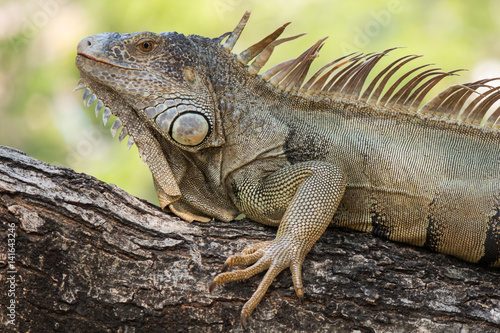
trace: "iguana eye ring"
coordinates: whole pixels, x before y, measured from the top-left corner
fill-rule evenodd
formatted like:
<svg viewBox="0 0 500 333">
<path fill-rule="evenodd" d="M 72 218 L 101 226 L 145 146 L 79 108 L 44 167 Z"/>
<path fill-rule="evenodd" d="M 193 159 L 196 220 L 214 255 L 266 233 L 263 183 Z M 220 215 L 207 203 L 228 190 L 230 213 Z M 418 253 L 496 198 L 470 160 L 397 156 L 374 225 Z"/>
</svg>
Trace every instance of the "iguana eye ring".
<svg viewBox="0 0 500 333">
<path fill-rule="evenodd" d="M 138 44 L 138 48 L 142 51 L 147 53 L 152 51 L 154 49 L 155 45 L 156 44 L 152 41 L 148 40 L 146 41 L 142 41 Z"/>
</svg>

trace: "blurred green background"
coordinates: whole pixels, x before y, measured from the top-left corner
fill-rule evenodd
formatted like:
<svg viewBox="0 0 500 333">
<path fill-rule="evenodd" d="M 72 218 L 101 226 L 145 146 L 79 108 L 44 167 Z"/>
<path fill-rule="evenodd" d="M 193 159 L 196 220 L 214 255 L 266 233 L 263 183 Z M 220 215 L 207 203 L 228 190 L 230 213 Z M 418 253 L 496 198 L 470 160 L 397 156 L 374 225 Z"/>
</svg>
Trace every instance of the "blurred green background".
<svg viewBox="0 0 500 333">
<path fill-rule="evenodd" d="M 77 44 L 84 37 L 106 31 L 131 32 L 147 30 L 156 32 L 171 31 L 215 37 L 233 29 L 246 9 L 252 9 L 252 16 L 234 51 L 240 51 L 269 33 L 285 22 L 292 21 L 284 36 L 307 32 L 306 36 L 280 47 L 270 62 L 274 64 L 297 55 L 322 37 L 330 36 L 313 69 L 351 51 L 371 52 L 379 51 L 395 46 L 405 46 L 406 49 L 394 51 L 391 59 L 407 54 L 425 54 L 425 62 L 436 63 L 445 70 L 469 68 L 459 76 L 445 79 L 438 89 L 442 89 L 451 84 L 500 75 L 500 1 L 429 1 L 371 0 L 356 1 L 314 0 L 307 1 L 291 0 L 264 1 L 260 0 L 193 0 L 189 1 L 153 0 L 132 1 L 114 0 L 0 0 L 0 144 L 14 147 L 48 163 L 64 166 L 92 175 L 104 181 L 116 184 L 134 195 L 157 203 L 149 170 L 140 160 L 135 146 L 128 153 L 125 142 L 120 143 L 109 134 L 110 121 L 105 129 L 100 118 L 95 120 L 93 108 L 82 107 L 81 92 L 71 92 L 77 83 L 79 75 L 74 65 Z"/>
</svg>

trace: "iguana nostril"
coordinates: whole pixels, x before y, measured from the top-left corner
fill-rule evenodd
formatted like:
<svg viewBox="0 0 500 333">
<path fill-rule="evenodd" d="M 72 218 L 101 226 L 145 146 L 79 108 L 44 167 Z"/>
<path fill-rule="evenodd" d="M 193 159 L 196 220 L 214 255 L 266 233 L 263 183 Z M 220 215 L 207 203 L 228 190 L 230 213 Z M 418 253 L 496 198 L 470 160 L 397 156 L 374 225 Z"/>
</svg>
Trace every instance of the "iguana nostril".
<svg viewBox="0 0 500 333">
<path fill-rule="evenodd" d="M 94 48 L 97 46 L 97 42 L 90 37 L 89 37 L 82 39 L 79 43 L 77 49 L 78 52 L 84 52 Z"/>
</svg>

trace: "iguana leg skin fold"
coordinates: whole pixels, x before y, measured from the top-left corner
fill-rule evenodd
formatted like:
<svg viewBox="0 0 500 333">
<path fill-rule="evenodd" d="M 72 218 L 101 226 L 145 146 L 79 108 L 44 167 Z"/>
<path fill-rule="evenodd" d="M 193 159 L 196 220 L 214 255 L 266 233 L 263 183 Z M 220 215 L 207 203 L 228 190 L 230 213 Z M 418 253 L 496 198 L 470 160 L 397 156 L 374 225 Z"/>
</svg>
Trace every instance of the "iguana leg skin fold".
<svg viewBox="0 0 500 333">
<path fill-rule="evenodd" d="M 254 244 L 244 250 L 242 254 L 229 257 L 224 265 L 223 270 L 233 266 L 251 265 L 250 267 L 220 274 L 216 276 L 210 287 L 211 292 L 217 285 L 232 281 L 247 279 L 263 271 L 267 271 L 256 291 L 243 307 L 241 317 L 243 326 L 247 325 L 246 320 L 262 299 L 271 283 L 278 274 L 286 268 L 290 268 L 295 291 L 301 301 L 303 297 L 303 286 L 301 274 L 301 269 L 304 258 L 314 244 L 323 233 L 329 224 L 345 190 L 345 178 L 338 168 L 331 164 L 317 161 L 300 163 L 286 167 L 275 172 L 262 180 L 234 177 L 241 182 L 237 185 L 240 190 L 235 200 L 245 214 L 256 220 L 266 223 L 271 225 L 271 216 L 281 209 L 285 203 L 286 208 L 280 222 L 276 238 L 270 241 Z"/>
</svg>

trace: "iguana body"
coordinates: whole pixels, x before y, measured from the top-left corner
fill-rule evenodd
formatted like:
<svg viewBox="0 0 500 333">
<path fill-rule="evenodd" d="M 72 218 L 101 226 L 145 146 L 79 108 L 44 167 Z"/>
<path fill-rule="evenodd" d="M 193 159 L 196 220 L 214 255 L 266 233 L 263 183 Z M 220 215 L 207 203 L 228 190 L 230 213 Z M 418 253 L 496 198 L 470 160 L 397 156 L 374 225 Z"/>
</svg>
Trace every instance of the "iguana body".
<svg viewBox="0 0 500 333">
<path fill-rule="evenodd" d="M 256 75 L 276 45 L 299 36 L 277 40 L 285 25 L 237 56 L 230 52 L 248 19 L 247 12 L 234 31 L 215 39 L 171 33 L 99 34 L 80 41 L 76 62 L 81 74 L 81 87 L 87 87 L 84 98 L 88 105 L 98 99 L 96 113 L 105 105 L 104 118 L 114 115 L 120 120 L 112 126 L 113 133 L 122 125 L 121 140 L 128 134 L 146 160 L 152 172 L 161 206 L 188 220 L 209 221 L 212 217 L 229 222 L 241 213 L 259 222 L 279 227 L 276 240 L 250 245 L 242 254 L 228 258 L 224 267 L 252 265 L 248 268 L 219 274 L 211 286 L 248 277 L 267 269 L 267 274 L 242 311 L 243 322 L 257 305 L 275 276 L 290 266 L 296 293 L 302 297 L 301 265 L 307 253 L 329 224 L 365 231 L 394 240 L 427 247 L 472 262 L 500 267 L 500 139 L 497 110 L 485 114 L 500 94 L 487 80 L 451 87 L 417 110 L 427 91 L 444 77 L 453 74 L 418 68 L 405 74 L 393 86 L 386 83 L 397 69 L 417 56 L 399 58 L 369 82 L 364 81 L 378 60 L 390 51 L 342 58 L 326 66 L 304 83 L 308 68 L 322 46 L 322 39 L 296 59 L 280 64 L 261 75 Z M 480 87 L 487 87 L 482 95 L 473 92 Z M 400 83 L 405 77 L 411 78 L 405 85 Z"/>
</svg>

